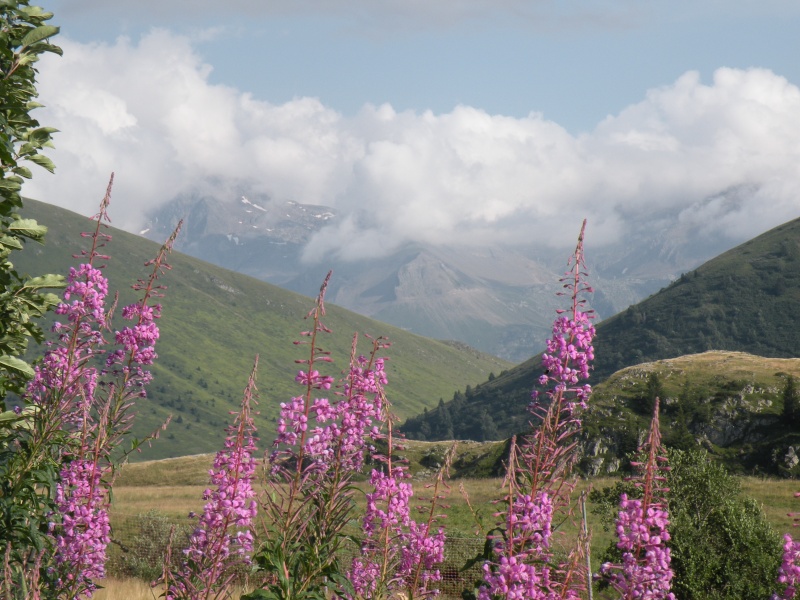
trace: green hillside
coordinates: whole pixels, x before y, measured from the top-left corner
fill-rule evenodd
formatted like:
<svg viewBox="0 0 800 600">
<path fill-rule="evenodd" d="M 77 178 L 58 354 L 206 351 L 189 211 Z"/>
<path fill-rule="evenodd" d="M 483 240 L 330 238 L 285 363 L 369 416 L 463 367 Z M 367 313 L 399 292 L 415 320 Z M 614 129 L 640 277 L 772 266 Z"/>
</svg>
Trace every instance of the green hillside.
<svg viewBox="0 0 800 600">
<path fill-rule="evenodd" d="M 694 271 L 685 274 L 658 293 L 603 322 L 598 329 L 595 366 L 596 380 L 601 380 L 623 367 L 644 362 L 715 349 L 741 351 L 767 357 L 800 357 L 800 326 L 796 317 L 800 300 L 800 219 L 796 219 L 769 231 L 707 262 Z"/>
<path fill-rule="evenodd" d="M 665 444 L 683 449 L 700 445 L 726 464 L 729 470 L 737 472 L 800 476 L 800 412 L 784 413 L 784 394 L 789 376 L 795 377 L 796 389 L 800 389 L 800 358 L 785 359 L 760 357 L 740 352 L 711 351 L 637 365 L 620 370 L 596 387 L 585 419 L 583 471 L 593 475 L 614 472 L 624 464 L 624 455 L 635 450 L 649 426 L 654 397 L 661 397 L 661 430 Z"/>
<path fill-rule="evenodd" d="M 137 402 L 136 435 L 152 431 L 170 414 L 174 414 L 171 426 L 142 458 L 151 459 L 216 451 L 224 436 L 223 429 L 240 399 L 256 353 L 260 355 L 258 382 L 261 415 L 257 421 L 264 448 L 271 439 L 279 404 L 298 392 L 293 380 L 296 370 L 295 359 L 302 358 L 300 349 L 292 343 L 308 325 L 302 320 L 314 303 L 311 299 L 175 252 L 169 261 L 173 268 L 161 281 L 167 287 L 157 352 L 159 356 L 147 398 Z M 346 367 L 353 332 L 388 336 L 393 344 L 389 351 L 387 394 L 397 414 L 404 418 L 436 405 L 441 397 L 448 398 L 467 382 L 477 382 L 509 366 L 503 361 L 459 345 L 426 339 L 328 304 L 327 325 L 335 332 L 323 343 L 332 351 L 335 362 L 330 371 L 334 376 Z M 53 206 L 27 199 L 24 214 L 50 227 L 45 246 L 29 245 L 16 260 L 18 270 L 32 274 L 63 273 L 77 261 L 71 257 L 82 249 L 81 231 L 91 228 L 86 218 Z M 106 272 L 112 288 L 120 290 L 122 304 L 134 299 L 129 285 L 147 273 L 142 264 L 155 255 L 159 245 L 122 231 L 112 229 L 113 239 L 106 250 L 112 256 Z"/>
<path fill-rule="evenodd" d="M 796 314 L 800 301 L 800 218 L 780 226 L 719 256 L 680 278 L 656 294 L 597 325 L 593 384 L 601 382 L 618 370 L 631 365 L 715 349 L 747 352 L 766 357 L 800 357 L 800 326 Z M 470 390 L 456 393 L 451 401 L 436 409 L 410 419 L 403 427 L 409 438 L 441 439 L 451 421 L 453 437 L 482 440 L 509 436 L 525 429 L 527 422 L 526 406 L 541 370 L 540 356 L 537 356 Z"/>
</svg>

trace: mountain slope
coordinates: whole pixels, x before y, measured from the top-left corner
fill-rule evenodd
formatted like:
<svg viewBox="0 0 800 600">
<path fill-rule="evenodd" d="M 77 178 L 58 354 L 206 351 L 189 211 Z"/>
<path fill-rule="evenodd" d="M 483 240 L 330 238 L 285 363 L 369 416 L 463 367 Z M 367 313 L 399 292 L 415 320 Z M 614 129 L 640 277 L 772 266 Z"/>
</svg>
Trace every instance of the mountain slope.
<svg viewBox="0 0 800 600">
<path fill-rule="evenodd" d="M 147 398 L 137 403 L 137 435 L 153 431 L 172 412 L 174 422 L 145 458 L 156 458 L 215 451 L 221 444 L 229 411 L 238 404 L 256 353 L 260 355 L 259 382 L 261 415 L 257 421 L 264 446 L 271 438 L 279 405 L 299 391 L 293 381 L 296 370 L 294 360 L 303 357 L 300 348 L 291 343 L 308 324 L 302 320 L 314 303 L 311 299 L 175 252 L 169 261 L 173 268 L 160 281 L 167 286 L 157 352 L 159 356 Z M 448 397 L 466 381 L 477 382 L 509 365 L 500 360 L 459 345 L 426 339 L 329 304 L 326 323 L 335 333 L 322 342 L 332 352 L 335 360 L 330 372 L 336 376 L 347 364 L 353 332 L 388 336 L 394 345 L 388 350 L 388 396 L 398 416 L 405 417 L 436 405 L 440 397 Z M 18 270 L 32 274 L 63 273 L 77 261 L 70 257 L 80 251 L 85 241 L 79 233 L 90 228 L 88 219 L 56 207 L 29 200 L 23 213 L 50 227 L 45 246 L 30 246 L 15 260 Z M 147 273 L 142 264 L 154 256 L 159 245 L 142 238 L 112 229 L 113 238 L 106 250 L 111 256 L 106 272 L 112 288 L 121 290 L 120 303 L 126 303 L 134 299 L 129 285 Z"/>
<path fill-rule="evenodd" d="M 515 245 L 499 238 L 491 247 L 453 246 L 409 241 L 387 254 L 379 247 L 355 257 L 358 240 L 326 255 L 322 265 L 303 261 L 306 245 L 340 217 L 333 208 L 279 201 L 241 189 L 226 192 L 187 194 L 164 204 L 152 215 L 145 235 L 158 241 L 167 237 L 171 224 L 185 216 L 187 229 L 175 248 L 191 255 L 310 296 L 331 266 L 338 276 L 329 289 L 329 300 L 351 310 L 432 338 L 457 339 L 483 351 L 518 362 L 543 348 L 557 303 L 558 278 L 566 256 L 565 250 L 548 247 L 537 240 Z M 601 318 L 616 314 L 732 244 L 727 239 L 703 234 L 697 224 L 688 223 L 672 210 L 653 211 L 649 207 L 638 215 L 627 215 L 636 226 L 622 239 L 611 243 L 600 239 L 595 250 L 591 233 L 586 244 L 596 292 L 590 300 Z M 737 194 L 754 193 L 751 189 L 731 190 L 708 200 L 720 204 L 734 202 Z"/>
<path fill-rule="evenodd" d="M 709 261 L 690 273 L 686 273 L 658 293 L 597 325 L 593 383 L 601 382 L 619 369 L 636 364 L 714 349 L 741 351 L 769 357 L 800 357 L 800 321 L 797 316 L 797 308 L 800 304 L 800 219 L 796 219 L 767 232 Z M 457 393 L 451 403 L 444 403 L 448 413 L 460 415 L 453 425 L 454 437 L 468 439 L 488 439 L 485 433 L 496 431 L 496 436 L 508 436 L 525 428 L 527 421 L 526 405 L 541 370 L 540 356 L 536 356 L 465 394 Z M 433 411 L 409 420 L 402 428 L 409 436 L 439 439 L 442 418 Z"/>
<path fill-rule="evenodd" d="M 740 352 L 710 351 L 640 364 L 620 370 L 595 388 L 588 412 L 585 417 L 583 470 L 591 475 L 616 471 L 628 453 L 634 451 L 648 429 L 655 396 L 662 398 L 660 421 L 663 440 L 669 445 L 684 449 L 699 444 L 725 463 L 734 472 L 779 474 L 797 476 L 800 472 L 800 420 L 784 413 L 784 396 L 788 377 L 800 378 L 800 358 L 764 358 Z"/>
<path fill-rule="evenodd" d="M 797 308 L 800 304 L 800 219 L 796 219 L 771 230 L 717 257 L 679 278 L 660 292 L 602 323 L 602 333 L 598 333 L 596 371 L 598 380 L 627 365 L 713 349 L 737 350 L 770 357 L 787 357 L 800 356 L 800 341 Z"/>
</svg>

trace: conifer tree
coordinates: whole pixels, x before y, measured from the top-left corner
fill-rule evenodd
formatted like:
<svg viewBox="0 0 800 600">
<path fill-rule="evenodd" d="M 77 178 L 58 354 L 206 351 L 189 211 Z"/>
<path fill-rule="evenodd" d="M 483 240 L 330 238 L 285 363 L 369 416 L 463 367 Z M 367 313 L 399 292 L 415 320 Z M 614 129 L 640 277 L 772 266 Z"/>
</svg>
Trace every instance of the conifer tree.
<svg viewBox="0 0 800 600">
<path fill-rule="evenodd" d="M 783 402 L 783 417 L 788 423 L 797 424 L 800 420 L 800 394 L 797 388 L 794 377 L 790 375 L 787 378 L 782 396 Z"/>
</svg>

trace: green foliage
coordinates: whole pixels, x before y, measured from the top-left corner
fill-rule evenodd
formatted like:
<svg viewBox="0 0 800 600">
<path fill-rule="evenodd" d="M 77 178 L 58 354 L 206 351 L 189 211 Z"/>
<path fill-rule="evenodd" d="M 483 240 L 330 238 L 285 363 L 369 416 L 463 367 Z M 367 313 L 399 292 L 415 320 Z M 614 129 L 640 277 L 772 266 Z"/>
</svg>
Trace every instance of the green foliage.
<svg viewBox="0 0 800 600">
<path fill-rule="evenodd" d="M 797 388 L 794 377 L 790 375 L 787 378 L 785 386 L 782 394 L 783 406 L 782 414 L 784 419 L 789 423 L 796 425 L 800 422 L 800 392 Z"/>
<path fill-rule="evenodd" d="M 705 451 L 697 450 L 686 452 L 672 449 L 668 454 L 671 470 L 667 478 L 672 560 L 674 573 L 673 590 L 677 598 L 685 600 L 762 600 L 769 597 L 774 590 L 782 549 L 780 538 L 771 528 L 757 503 L 741 495 L 738 481 L 728 473 L 723 466 L 711 460 Z M 642 493 L 629 483 L 620 482 L 614 486 L 591 492 L 590 499 L 599 505 L 594 511 L 603 517 L 604 527 L 609 528 L 616 517 L 616 508 L 622 491 L 633 497 Z M 612 543 L 602 561 L 619 562 L 619 552 Z"/>
<path fill-rule="evenodd" d="M 592 384 L 597 386 L 619 370 L 632 365 L 711 350 L 734 350 L 770 357 L 800 357 L 800 322 L 796 319 L 797 302 L 800 297 L 800 219 L 794 219 L 709 261 L 687 276 L 679 278 L 665 289 L 619 314 L 598 323 Z M 480 417 L 484 409 L 490 411 L 502 437 L 508 437 L 527 429 L 526 409 L 535 380 L 542 371 L 540 354 L 477 387 L 461 411 L 451 410 L 451 414 L 460 414 L 454 422 L 455 437 L 462 439 L 480 439 Z M 416 416 L 402 427 L 411 438 L 421 429 L 422 416 Z"/>
<path fill-rule="evenodd" d="M 800 356 L 800 338 L 794 315 L 800 287 L 800 219 L 795 219 L 757 237 L 709 261 L 697 269 L 692 278 L 680 278 L 663 290 L 622 313 L 604 321 L 598 329 L 595 371 L 599 381 L 621 368 L 634 364 L 714 349 L 742 351 L 769 357 Z"/>
<path fill-rule="evenodd" d="M 649 415 L 652 414 L 656 398 L 665 399 L 665 391 L 658 373 L 653 371 L 648 377 L 646 388 L 646 393 L 644 407 L 646 410 L 645 414 Z"/>
<path fill-rule="evenodd" d="M 19 393 L 27 380 L 33 376 L 32 368 L 20 358 L 25 352 L 30 336 L 40 342 L 43 334 L 35 321 L 56 304 L 57 297 L 43 290 L 62 286 L 62 279 L 55 276 L 32 278 L 23 277 L 17 272 L 11 259 L 12 253 L 23 249 L 26 241 L 42 242 L 47 229 L 31 219 L 22 219 L 18 213 L 22 206 L 21 187 L 24 180 L 31 178 L 31 171 L 22 163 L 26 161 L 36 163 L 52 171 L 53 163 L 38 152 L 46 147 L 52 147 L 51 136 L 55 129 L 41 126 L 29 113 L 39 105 L 33 100 L 37 97 L 34 63 L 46 52 L 61 53 L 59 48 L 49 43 L 49 38 L 58 33 L 58 28 L 46 23 L 53 16 L 38 7 L 30 7 L 27 0 L 0 2 L 0 400 L 10 392 Z"/>
<path fill-rule="evenodd" d="M 50 450 L 62 441 L 58 432 L 36 447 L 31 447 L 31 432 L 36 424 L 35 408 L 25 409 L 19 414 L 7 409 L 6 400 L 10 393 L 21 393 L 25 384 L 35 372 L 23 358 L 30 337 L 41 342 L 43 334 L 36 321 L 57 303 L 58 298 L 45 290 L 63 286 L 63 278 L 52 275 L 31 278 L 19 274 L 12 261 L 12 254 L 23 249 L 27 241 L 43 242 L 46 229 L 34 220 L 21 218 L 18 212 L 22 205 L 21 187 L 24 180 L 31 178 L 31 171 L 22 163 L 26 161 L 40 164 L 53 171 L 52 162 L 38 152 L 45 147 L 52 147 L 50 137 L 54 129 L 40 126 L 30 113 L 36 106 L 35 63 L 44 52 L 60 53 L 60 49 L 47 41 L 59 29 L 46 23 L 53 15 L 28 4 L 28 0 L 0 1 L 0 548 L 9 548 L 6 558 L 7 569 L 16 594 L 24 596 L 29 585 L 35 585 L 35 577 L 48 577 L 48 570 L 35 568 L 52 543 L 48 534 L 48 515 L 54 508 L 53 492 L 59 466 Z M 40 580 L 39 585 L 49 586 L 48 582 Z"/>
<path fill-rule="evenodd" d="M 146 581 L 154 581 L 163 574 L 164 561 L 170 541 L 173 548 L 183 548 L 187 547 L 193 527 L 187 524 L 176 526 L 172 520 L 162 513 L 156 510 L 152 510 L 135 516 L 133 526 L 137 532 L 130 542 L 121 547 L 122 555 L 118 572 L 113 575 L 142 579 Z M 178 564 L 183 558 L 179 552 L 172 555 L 173 563 Z"/>
<path fill-rule="evenodd" d="M 224 424 L 239 400 L 234 390 L 243 389 L 250 358 L 257 354 L 264 357 L 260 363 L 261 393 L 266 398 L 256 422 L 266 445 L 270 443 L 280 402 L 294 396 L 294 347 L 289 343 L 297 338 L 296 324 L 308 313 L 308 298 L 179 253 L 172 255 L 167 294 L 162 301 L 166 318 L 160 323 L 159 358 L 153 368 L 154 379 L 146 397 L 137 402 L 137 416 L 133 433 L 140 437 L 156 429 L 170 413 L 192 423 L 192 429 L 162 436 L 145 455 L 149 459 L 213 452 L 222 445 Z M 327 306 L 329 323 L 333 331 L 385 332 L 392 343 L 392 359 L 386 367 L 391 384 L 387 390 L 400 417 L 405 418 L 426 408 L 435 409 L 440 397 L 450 398 L 454 390 L 508 366 L 505 361 L 409 333 L 331 305 Z M 65 272 L 72 263 L 71 255 L 81 252 L 80 232 L 85 228 L 86 218 L 52 205 L 26 199 L 25 216 L 56 224 L 48 233 L 48 244 L 35 252 L 21 254 L 18 266 L 31 272 Z M 155 242 L 112 228 L 114 255 L 105 270 L 112 289 L 120 289 L 120 306 L 135 299 L 126 284 L 143 276 L 142 265 L 159 249 Z M 349 356 L 350 343 L 346 336 L 334 336 L 328 349 L 338 356 Z"/>
</svg>

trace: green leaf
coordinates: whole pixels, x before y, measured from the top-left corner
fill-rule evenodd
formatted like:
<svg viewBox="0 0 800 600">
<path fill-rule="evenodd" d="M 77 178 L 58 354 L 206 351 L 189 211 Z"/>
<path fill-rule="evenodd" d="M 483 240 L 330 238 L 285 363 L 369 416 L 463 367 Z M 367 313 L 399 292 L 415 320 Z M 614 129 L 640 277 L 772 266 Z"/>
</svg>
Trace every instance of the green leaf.
<svg viewBox="0 0 800 600">
<path fill-rule="evenodd" d="M 23 6 L 18 9 L 29 17 L 33 17 L 42 20 L 49 20 L 54 14 L 50 12 L 45 12 L 41 7 L 37 6 Z"/>
<path fill-rule="evenodd" d="M 15 422 L 23 418 L 25 418 L 13 411 L 6 411 L 1 413 L 0 414 L 0 426 L 4 426 L 6 424 Z"/>
<path fill-rule="evenodd" d="M 22 243 L 17 238 L 10 236 L 4 235 L 0 237 L 0 245 L 1 245 L 18 250 L 22 250 L 24 247 Z"/>
<path fill-rule="evenodd" d="M 19 57 L 17 61 L 19 66 L 24 66 L 31 63 L 38 62 L 39 58 L 36 54 L 28 52 L 23 52 Z"/>
<path fill-rule="evenodd" d="M 0 180 L 0 190 L 7 190 L 15 192 L 19 191 L 21 189 L 21 185 L 17 182 L 8 178 Z"/>
<path fill-rule="evenodd" d="M 34 239 L 42 239 L 47 231 L 47 227 L 39 224 L 33 219 L 20 219 L 13 222 L 9 225 L 9 230 L 15 233 Z"/>
<path fill-rule="evenodd" d="M 35 277 L 24 282 L 23 288 L 41 289 L 44 288 L 63 288 L 65 284 L 63 275 L 48 274 L 47 275 Z"/>
<path fill-rule="evenodd" d="M 50 52 L 59 56 L 63 56 L 63 50 L 61 47 L 51 44 L 40 44 L 36 46 L 36 49 L 45 52 Z"/>
<path fill-rule="evenodd" d="M 24 361 L 16 357 L 7 355 L 0 355 L 0 367 L 3 367 L 9 371 L 23 376 L 27 378 L 33 378 L 35 373 L 30 365 Z"/>
<path fill-rule="evenodd" d="M 28 132 L 27 139 L 35 143 L 36 142 L 44 143 L 50 139 L 52 133 L 55 133 L 59 131 L 57 128 L 49 127 L 41 127 Z"/>
<path fill-rule="evenodd" d="M 7 411 L 0 413 L 0 427 L 5 427 L 30 430 L 31 426 L 31 419 L 35 414 L 39 408 L 32 406 L 28 406 L 19 413 L 12 411 Z"/>
<path fill-rule="evenodd" d="M 42 25 L 28 32 L 21 41 L 21 46 L 26 47 L 59 33 L 60 29 L 59 27 L 50 25 Z"/>
<path fill-rule="evenodd" d="M 28 179 L 32 179 L 32 173 L 27 167 L 19 166 L 13 169 L 13 172 L 22 177 Z"/>
<path fill-rule="evenodd" d="M 258 589 L 246 594 L 241 596 L 241 600 L 274 600 L 278 597 L 275 593 L 264 589 Z"/>
<path fill-rule="evenodd" d="M 44 168 L 53 173 L 55 169 L 55 165 L 51 159 L 43 155 L 37 154 L 33 154 L 35 155 L 28 156 L 27 159 Z"/>
</svg>

